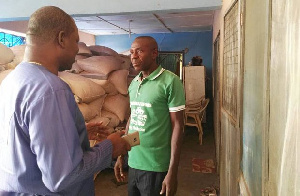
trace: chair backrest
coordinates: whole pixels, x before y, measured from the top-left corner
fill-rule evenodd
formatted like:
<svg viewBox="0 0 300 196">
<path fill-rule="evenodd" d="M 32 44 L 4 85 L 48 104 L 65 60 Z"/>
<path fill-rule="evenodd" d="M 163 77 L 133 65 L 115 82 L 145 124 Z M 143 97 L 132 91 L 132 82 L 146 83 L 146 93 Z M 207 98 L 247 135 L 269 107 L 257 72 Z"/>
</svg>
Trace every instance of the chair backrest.
<svg viewBox="0 0 300 196">
<path fill-rule="evenodd" d="M 196 118 L 195 117 L 196 114 L 199 118 L 200 122 L 202 121 L 205 111 L 209 102 L 209 100 L 207 97 L 205 100 L 205 98 L 201 100 L 201 102 L 193 104 L 191 104 L 187 105 L 184 114 L 184 119 L 186 124 L 187 122 L 188 117 Z"/>
</svg>

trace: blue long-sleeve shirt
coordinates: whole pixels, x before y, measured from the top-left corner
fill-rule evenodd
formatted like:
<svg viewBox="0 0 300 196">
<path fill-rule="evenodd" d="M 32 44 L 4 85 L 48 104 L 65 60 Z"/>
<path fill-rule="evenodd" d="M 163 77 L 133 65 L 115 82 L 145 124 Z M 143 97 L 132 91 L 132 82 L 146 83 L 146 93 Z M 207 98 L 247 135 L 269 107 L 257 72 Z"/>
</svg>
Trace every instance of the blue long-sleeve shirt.
<svg viewBox="0 0 300 196">
<path fill-rule="evenodd" d="M 94 191 L 93 174 L 109 166 L 112 159 L 112 144 L 109 140 L 105 140 L 94 147 L 90 148 L 83 116 L 79 110 L 69 86 L 56 76 L 43 67 L 33 64 L 23 62 L 4 79 L 0 87 L 0 190 L 13 193 L 23 193 L 43 195 L 94 195 Z"/>
</svg>

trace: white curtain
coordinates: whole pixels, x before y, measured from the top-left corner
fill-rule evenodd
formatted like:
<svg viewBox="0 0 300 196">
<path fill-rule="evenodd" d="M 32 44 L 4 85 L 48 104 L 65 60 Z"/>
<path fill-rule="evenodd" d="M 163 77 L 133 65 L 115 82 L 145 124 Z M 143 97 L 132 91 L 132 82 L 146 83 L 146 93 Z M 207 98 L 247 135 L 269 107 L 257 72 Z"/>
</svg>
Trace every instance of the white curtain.
<svg viewBox="0 0 300 196">
<path fill-rule="evenodd" d="M 271 113 L 270 124 L 272 124 L 275 120 L 281 124 L 280 129 L 277 133 L 283 132 L 280 136 L 278 144 L 281 148 L 281 151 L 277 152 L 278 158 L 278 163 L 274 163 L 270 161 L 270 172 L 276 172 L 277 179 L 274 179 L 276 186 L 270 188 L 271 192 L 274 187 L 276 191 L 276 195 L 285 196 L 296 196 L 300 195 L 300 111 L 300 29 L 300 0 L 272 0 L 272 25 L 271 58 L 271 67 L 270 71 L 271 75 L 271 101 L 276 90 L 281 99 L 277 104 L 281 104 L 274 113 L 277 112 L 278 118 L 273 118 Z M 276 83 L 280 87 L 272 86 L 272 82 Z M 273 163 L 277 166 L 275 168 L 271 167 Z M 278 145 L 275 143 L 270 143 L 270 145 Z M 270 130 L 271 135 L 274 130 Z"/>
</svg>

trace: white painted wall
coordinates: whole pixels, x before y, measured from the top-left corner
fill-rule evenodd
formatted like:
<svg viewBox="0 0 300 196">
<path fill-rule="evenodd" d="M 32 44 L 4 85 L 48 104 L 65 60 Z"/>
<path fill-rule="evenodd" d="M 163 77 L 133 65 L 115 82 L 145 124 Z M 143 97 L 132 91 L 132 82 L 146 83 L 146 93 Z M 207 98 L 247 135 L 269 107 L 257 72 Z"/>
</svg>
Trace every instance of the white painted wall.
<svg viewBox="0 0 300 196">
<path fill-rule="evenodd" d="M 31 14 L 37 9 L 43 6 L 50 5 L 58 6 L 71 15 L 83 15 L 106 14 L 128 13 L 135 12 L 148 12 L 157 11 L 172 10 L 176 11 L 195 10 L 210 10 L 220 8 L 222 4 L 221 0 L 187 0 L 183 1 L 177 0 L 149 0 L 151 1 L 133 0 L 128 1 L 112 0 L 109 1 L 105 0 L 88 0 L 82 1 L 78 0 L 74 1 L 62 0 L 44 0 L 40 1 L 34 0 L 20 0 L 16 1 L 10 0 L 2 0 L 0 8 L 0 21 L 11 20 L 20 20 L 21 18 L 28 19 Z"/>
</svg>

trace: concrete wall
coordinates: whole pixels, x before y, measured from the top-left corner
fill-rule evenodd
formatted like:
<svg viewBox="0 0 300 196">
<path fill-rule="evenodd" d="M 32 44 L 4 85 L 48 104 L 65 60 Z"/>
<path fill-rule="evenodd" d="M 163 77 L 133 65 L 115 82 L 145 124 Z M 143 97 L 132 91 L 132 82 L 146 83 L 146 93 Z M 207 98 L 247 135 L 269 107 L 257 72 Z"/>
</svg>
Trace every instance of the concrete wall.
<svg viewBox="0 0 300 196">
<path fill-rule="evenodd" d="M 95 37 L 94 35 L 79 31 L 79 34 L 80 42 L 83 42 L 87 45 L 94 45 L 96 44 Z"/>
</svg>

